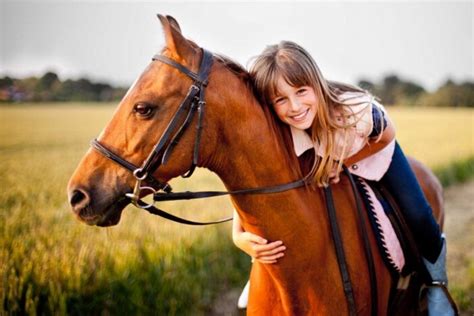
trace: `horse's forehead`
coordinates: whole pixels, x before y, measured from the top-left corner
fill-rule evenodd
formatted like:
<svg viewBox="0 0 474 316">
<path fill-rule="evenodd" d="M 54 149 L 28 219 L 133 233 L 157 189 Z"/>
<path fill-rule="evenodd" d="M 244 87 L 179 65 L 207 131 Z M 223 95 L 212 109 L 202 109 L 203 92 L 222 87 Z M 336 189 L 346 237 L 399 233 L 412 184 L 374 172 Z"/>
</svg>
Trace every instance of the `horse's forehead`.
<svg viewBox="0 0 474 316">
<path fill-rule="evenodd" d="M 129 96 L 134 89 L 138 82 L 140 78 L 141 77 L 137 77 L 129 88 L 124 96 L 124 99 L 128 97 L 129 97 Z"/>
<path fill-rule="evenodd" d="M 166 91 L 168 87 L 173 87 L 172 83 L 177 82 L 171 79 L 173 75 L 170 70 L 165 67 L 153 61 L 142 73 L 141 75 L 137 77 L 124 96 L 122 100 L 129 100 L 135 96 L 139 96 L 145 93 L 149 93 L 151 88 L 153 90 L 153 94 Z"/>
</svg>

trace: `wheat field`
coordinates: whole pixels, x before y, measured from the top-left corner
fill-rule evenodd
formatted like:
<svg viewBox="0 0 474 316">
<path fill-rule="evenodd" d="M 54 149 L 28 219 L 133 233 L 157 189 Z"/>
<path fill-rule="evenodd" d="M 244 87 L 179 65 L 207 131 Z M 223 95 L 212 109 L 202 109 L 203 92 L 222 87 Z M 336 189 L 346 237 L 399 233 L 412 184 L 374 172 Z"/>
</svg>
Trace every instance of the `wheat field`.
<svg viewBox="0 0 474 316">
<path fill-rule="evenodd" d="M 165 221 L 131 207 L 127 208 L 118 226 L 106 229 L 86 226 L 75 219 L 67 204 L 66 187 L 68 179 L 88 147 L 89 140 L 97 135 L 113 113 L 113 105 L 93 104 L 53 104 L 42 104 L 0 106 L 0 263 L 2 314 L 68 314 L 73 315 L 96 314 L 130 315 L 153 314 L 179 315 L 186 314 L 207 314 L 213 301 L 219 294 L 245 282 L 250 264 L 248 257 L 237 250 L 232 244 L 230 236 L 230 224 L 208 227 L 189 227 Z M 473 131 L 474 111 L 466 109 L 444 109 L 390 108 L 389 112 L 396 124 L 398 138 L 405 151 L 434 168 L 442 168 L 454 162 L 474 156 Z M 168 202 L 160 206 L 166 210 L 196 220 L 210 220 L 230 215 L 233 209 L 227 197 L 189 202 Z M 176 180 L 171 183 L 177 191 L 183 190 L 224 189 L 215 175 L 205 170 L 199 170 L 190 180 Z"/>
</svg>

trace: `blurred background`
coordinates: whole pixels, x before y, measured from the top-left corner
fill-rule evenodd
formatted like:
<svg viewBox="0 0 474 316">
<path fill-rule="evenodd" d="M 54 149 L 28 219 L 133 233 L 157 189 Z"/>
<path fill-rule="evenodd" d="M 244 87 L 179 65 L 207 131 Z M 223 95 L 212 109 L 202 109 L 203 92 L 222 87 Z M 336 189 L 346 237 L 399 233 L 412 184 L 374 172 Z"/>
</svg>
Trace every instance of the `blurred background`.
<svg viewBox="0 0 474 316">
<path fill-rule="evenodd" d="M 326 78 L 359 85 L 377 95 L 386 106 L 397 127 L 397 136 L 405 151 L 433 169 L 445 188 L 447 218 L 445 228 L 448 238 L 450 287 L 465 316 L 474 314 L 474 204 L 474 134 L 473 1 L 425 1 L 407 2 L 367 1 L 282 2 L 180 1 L 173 2 L 109 1 L 20 1 L 0 0 L 0 263 L 2 313 L 11 314 L 236 314 L 236 298 L 248 277 L 251 260 L 233 246 L 230 236 L 230 224 L 212 227 L 186 227 L 155 218 L 129 207 L 118 226 L 105 229 L 87 226 L 77 221 L 69 208 L 65 191 L 68 178 L 87 149 L 89 140 L 100 132 L 112 115 L 114 108 L 130 86 L 164 44 L 163 34 L 156 13 L 172 15 L 178 20 L 184 35 L 210 51 L 227 55 L 245 66 L 268 45 L 284 40 L 296 41 L 311 53 Z M 233 209 L 227 197 L 211 200 L 181 203 L 169 202 L 162 207 L 199 221 L 230 215 Z M 215 174 L 200 169 L 191 179 L 174 181 L 174 189 L 222 189 L 223 185 Z"/>
</svg>

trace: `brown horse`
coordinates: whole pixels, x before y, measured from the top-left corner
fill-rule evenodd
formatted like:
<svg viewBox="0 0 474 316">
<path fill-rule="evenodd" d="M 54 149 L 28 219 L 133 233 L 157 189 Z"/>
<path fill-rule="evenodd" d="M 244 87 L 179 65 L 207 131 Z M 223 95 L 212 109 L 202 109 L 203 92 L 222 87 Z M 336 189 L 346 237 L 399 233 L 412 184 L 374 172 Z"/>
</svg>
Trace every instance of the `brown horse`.
<svg viewBox="0 0 474 316">
<path fill-rule="evenodd" d="M 251 272 L 251 284 L 248 313 L 263 315 L 347 315 L 348 311 L 330 230 L 324 196 L 319 188 L 301 187 L 279 193 L 260 195 L 236 195 L 231 198 L 242 220 L 245 230 L 264 236 L 270 240 L 283 240 L 287 248 L 285 255 L 277 264 L 269 265 L 254 263 Z M 215 172 L 230 190 L 270 186 L 295 181 L 303 176 L 300 171 L 287 166 L 298 164 L 295 156 L 291 155 L 280 140 L 272 117 L 265 113 L 255 97 L 248 81 L 247 73 L 223 58 L 215 56 L 206 90 L 206 108 L 200 145 L 198 166 L 207 168 Z M 100 143 L 138 167 L 145 160 L 164 131 L 190 87 L 192 80 L 176 68 L 154 60 L 145 70 L 120 103 L 111 121 L 98 138 Z M 92 148 L 86 153 L 69 182 L 68 192 L 73 210 L 83 222 L 93 225 L 107 226 L 117 224 L 126 203 L 122 197 L 133 190 L 135 179 L 129 171 L 111 162 Z M 333 186 L 333 193 L 357 308 L 357 314 L 369 316 L 372 298 L 367 279 L 369 271 L 363 256 L 363 242 L 357 224 L 355 201 L 348 178 L 343 176 L 339 184 Z M 184 38 L 176 21 L 170 17 L 159 16 L 164 29 L 166 45 L 161 54 L 197 73 L 203 53 L 198 46 Z M 192 164 L 194 141 L 197 133 L 195 128 L 189 128 L 183 135 L 166 164 L 159 167 L 153 175 L 160 181 L 165 182 L 186 172 Z M 376 249 L 376 238 L 369 233 L 370 244 L 373 250 L 378 292 L 378 316 L 387 314 L 390 290 L 394 281 Z M 430 202 L 437 215 L 442 213 L 441 187 L 429 170 L 417 163 L 415 169 Z M 191 124 L 197 124 L 195 116 Z"/>
</svg>

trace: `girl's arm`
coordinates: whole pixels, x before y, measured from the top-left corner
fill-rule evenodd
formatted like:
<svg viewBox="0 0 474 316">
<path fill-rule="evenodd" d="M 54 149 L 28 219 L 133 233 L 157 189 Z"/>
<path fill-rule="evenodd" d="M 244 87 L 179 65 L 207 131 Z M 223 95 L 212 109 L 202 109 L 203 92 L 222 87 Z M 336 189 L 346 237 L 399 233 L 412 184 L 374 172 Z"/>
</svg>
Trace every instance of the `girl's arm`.
<svg viewBox="0 0 474 316">
<path fill-rule="evenodd" d="M 262 263 L 271 264 L 276 263 L 278 259 L 284 256 L 284 251 L 286 248 L 281 241 L 275 241 L 270 243 L 265 239 L 257 235 L 245 231 L 241 225 L 240 218 L 236 210 L 234 210 L 232 234 L 233 241 L 235 245 L 254 259 Z"/>
<path fill-rule="evenodd" d="M 385 129 L 383 130 L 382 135 L 379 140 L 379 137 L 369 138 L 368 143 L 358 152 L 352 156 L 347 158 L 344 162 L 345 166 L 349 166 L 381 150 L 389 144 L 395 137 L 395 129 L 387 114 L 385 117 L 387 125 Z"/>
</svg>

